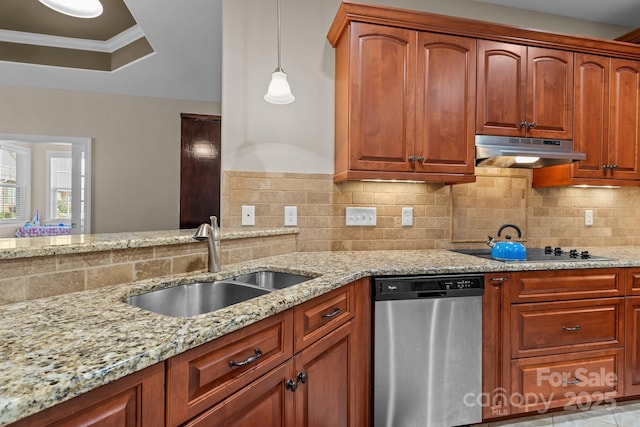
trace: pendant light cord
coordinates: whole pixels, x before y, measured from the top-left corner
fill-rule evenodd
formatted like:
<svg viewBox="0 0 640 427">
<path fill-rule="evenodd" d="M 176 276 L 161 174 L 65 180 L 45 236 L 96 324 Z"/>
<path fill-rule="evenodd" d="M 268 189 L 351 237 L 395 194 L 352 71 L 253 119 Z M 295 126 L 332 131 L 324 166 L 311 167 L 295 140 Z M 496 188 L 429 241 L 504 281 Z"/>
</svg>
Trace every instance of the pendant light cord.
<svg viewBox="0 0 640 427">
<path fill-rule="evenodd" d="M 281 20 L 280 15 L 281 17 L 280 6 L 280 0 L 277 0 L 277 46 L 278 50 L 277 52 L 278 58 L 278 62 L 277 71 L 282 71 L 281 64 Z"/>
</svg>

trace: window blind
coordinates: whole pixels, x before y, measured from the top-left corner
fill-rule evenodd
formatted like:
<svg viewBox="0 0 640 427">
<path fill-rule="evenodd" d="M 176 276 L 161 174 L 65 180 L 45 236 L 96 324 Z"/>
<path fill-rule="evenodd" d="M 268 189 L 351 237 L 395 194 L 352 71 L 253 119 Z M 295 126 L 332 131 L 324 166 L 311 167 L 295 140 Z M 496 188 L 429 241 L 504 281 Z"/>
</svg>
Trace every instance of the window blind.
<svg viewBox="0 0 640 427">
<path fill-rule="evenodd" d="M 5 142 L 0 142 L 0 223 L 11 222 L 23 222 L 27 220 L 29 215 L 28 208 L 28 199 L 31 155 L 30 154 L 30 149 L 16 146 Z"/>
</svg>

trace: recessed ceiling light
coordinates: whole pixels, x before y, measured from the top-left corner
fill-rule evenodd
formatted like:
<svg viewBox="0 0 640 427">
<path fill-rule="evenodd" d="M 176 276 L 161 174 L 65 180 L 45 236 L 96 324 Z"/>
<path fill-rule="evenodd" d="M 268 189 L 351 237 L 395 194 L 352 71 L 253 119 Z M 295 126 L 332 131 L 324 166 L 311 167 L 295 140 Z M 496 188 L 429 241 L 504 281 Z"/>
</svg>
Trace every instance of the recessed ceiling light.
<svg viewBox="0 0 640 427">
<path fill-rule="evenodd" d="M 94 18 L 100 16 L 103 11 L 103 7 L 99 0 L 38 0 L 44 5 L 60 13 L 70 16 L 80 18 Z"/>
</svg>

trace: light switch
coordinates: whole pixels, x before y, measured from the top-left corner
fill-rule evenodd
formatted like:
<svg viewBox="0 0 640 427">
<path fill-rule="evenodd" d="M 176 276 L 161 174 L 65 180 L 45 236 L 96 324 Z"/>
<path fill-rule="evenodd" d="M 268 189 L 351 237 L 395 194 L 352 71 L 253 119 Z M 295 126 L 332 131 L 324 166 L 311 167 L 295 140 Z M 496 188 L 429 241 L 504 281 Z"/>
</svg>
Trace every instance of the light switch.
<svg viewBox="0 0 640 427">
<path fill-rule="evenodd" d="M 295 206 L 285 206 L 284 209 L 284 225 L 287 226 L 297 226 L 297 207 Z"/>
<path fill-rule="evenodd" d="M 585 226 L 592 226 L 594 221 L 594 215 L 593 210 L 589 209 L 586 209 L 584 213 L 584 222 Z"/>
<path fill-rule="evenodd" d="M 255 206 L 251 205 L 243 205 L 242 208 L 242 217 L 241 224 L 244 226 L 255 226 Z"/>
<path fill-rule="evenodd" d="M 403 208 L 402 209 L 402 226 L 412 226 L 413 224 L 413 208 L 411 207 L 405 207 Z"/>
<path fill-rule="evenodd" d="M 376 226 L 376 219 L 377 219 L 375 207 L 346 207 L 346 215 L 345 226 Z"/>
</svg>

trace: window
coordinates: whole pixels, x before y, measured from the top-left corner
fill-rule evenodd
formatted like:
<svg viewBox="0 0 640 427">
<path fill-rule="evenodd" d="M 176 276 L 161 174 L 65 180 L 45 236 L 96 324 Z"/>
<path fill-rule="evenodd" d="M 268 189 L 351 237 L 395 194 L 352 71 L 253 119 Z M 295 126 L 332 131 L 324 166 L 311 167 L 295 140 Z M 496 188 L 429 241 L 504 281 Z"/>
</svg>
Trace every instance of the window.
<svg viewBox="0 0 640 427">
<path fill-rule="evenodd" d="M 72 217 L 72 160 L 71 151 L 47 151 L 47 197 L 47 206 L 46 217 L 48 221 L 57 221 L 61 223 L 69 223 Z"/>
<path fill-rule="evenodd" d="M 29 148 L 19 147 L 6 142 L 0 141 L 0 224 L 23 223 L 28 220 L 28 200 L 31 156 Z"/>
</svg>

